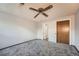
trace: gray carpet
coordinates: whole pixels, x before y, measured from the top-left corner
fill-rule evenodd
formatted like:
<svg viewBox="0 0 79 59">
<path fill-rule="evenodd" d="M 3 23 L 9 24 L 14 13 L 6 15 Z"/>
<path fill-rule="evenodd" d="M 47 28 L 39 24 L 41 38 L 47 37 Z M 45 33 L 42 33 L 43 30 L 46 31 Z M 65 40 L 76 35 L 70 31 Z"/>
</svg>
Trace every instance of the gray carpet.
<svg viewBox="0 0 79 59">
<path fill-rule="evenodd" d="M 29 41 L 18 45 L 14 46 L 1 50 L 0 51 L 0 56 L 78 56 L 79 54 L 76 49 L 72 46 L 65 44 L 58 44 L 50 42 L 43 40 L 31 40 L 33 41 Z"/>
</svg>

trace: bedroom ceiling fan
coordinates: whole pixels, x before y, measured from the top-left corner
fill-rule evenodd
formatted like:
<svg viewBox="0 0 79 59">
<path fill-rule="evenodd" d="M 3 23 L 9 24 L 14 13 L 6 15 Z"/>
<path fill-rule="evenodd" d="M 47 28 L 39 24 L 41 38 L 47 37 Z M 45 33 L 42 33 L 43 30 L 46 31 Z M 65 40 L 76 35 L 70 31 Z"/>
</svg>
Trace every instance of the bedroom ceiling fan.
<svg viewBox="0 0 79 59">
<path fill-rule="evenodd" d="M 34 18 L 36 18 L 40 13 L 46 17 L 47 17 L 49 16 L 45 13 L 44 12 L 54 7 L 51 5 L 50 5 L 45 8 L 40 8 L 36 9 L 31 7 L 28 9 L 33 10 L 39 13 L 35 15 Z M 20 3 L 21 6 L 25 5 L 25 3 Z"/>
<path fill-rule="evenodd" d="M 28 9 L 33 10 L 37 12 L 39 13 L 33 17 L 36 18 L 40 13 L 44 15 L 46 17 L 47 17 L 49 16 L 45 13 L 44 12 L 52 8 L 54 6 L 50 5 L 45 8 L 40 8 L 36 9 L 31 7 Z"/>
</svg>

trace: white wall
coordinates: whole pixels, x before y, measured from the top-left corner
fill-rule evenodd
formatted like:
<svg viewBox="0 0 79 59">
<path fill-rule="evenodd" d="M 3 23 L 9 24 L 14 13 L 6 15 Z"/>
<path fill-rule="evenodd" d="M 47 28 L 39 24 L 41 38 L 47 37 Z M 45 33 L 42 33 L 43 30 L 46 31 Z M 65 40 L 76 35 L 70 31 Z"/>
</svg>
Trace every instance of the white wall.
<svg viewBox="0 0 79 59">
<path fill-rule="evenodd" d="M 75 44 L 79 51 L 79 9 L 76 14 L 75 26 Z"/>
<path fill-rule="evenodd" d="M 40 28 L 38 32 L 38 38 L 42 38 L 43 40 L 43 24 L 46 24 L 44 23 L 48 24 L 48 35 L 49 41 L 55 42 L 56 44 L 56 23 L 57 21 L 70 20 L 70 44 L 72 44 L 73 46 L 75 39 L 74 41 L 75 37 L 75 15 L 73 14 L 71 15 L 70 15 L 58 18 L 54 20 L 53 19 L 49 21 L 43 22 L 40 26 Z M 40 34 L 40 35 L 39 36 L 39 34 Z"/>
<path fill-rule="evenodd" d="M 26 19 L 21 18 L 17 16 L 12 15 L 4 12 L 0 11 L 0 50 L 2 48 L 16 44 L 26 41 L 34 39 L 36 39 L 36 23 L 32 21 L 30 21 Z"/>
<path fill-rule="evenodd" d="M 38 23 L 37 27 L 38 25 L 37 34 L 37 39 L 43 39 L 43 31 L 42 27 L 43 27 L 41 23 Z"/>
</svg>

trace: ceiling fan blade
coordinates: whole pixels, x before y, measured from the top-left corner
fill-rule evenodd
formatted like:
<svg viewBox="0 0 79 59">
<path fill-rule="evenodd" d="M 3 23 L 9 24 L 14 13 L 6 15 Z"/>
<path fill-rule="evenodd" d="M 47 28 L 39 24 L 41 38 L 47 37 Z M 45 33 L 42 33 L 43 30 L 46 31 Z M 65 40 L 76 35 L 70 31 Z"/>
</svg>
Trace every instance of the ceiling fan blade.
<svg viewBox="0 0 79 59">
<path fill-rule="evenodd" d="M 35 18 L 41 13 L 39 12 L 38 14 L 33 17 Z"/>
<path fill-rule="evenodd" d="M 44 9 L 44 11 L 48 11 L 47 10 L 52 8 L 54 6 L 50 5 Z"/>
<path fill-rule="evenodd" d="M 30 9 L 38 12 L 38 10 L 33 8 L 28 8 Z"/>
<path fill-rule="evenodd" d="M 25 5 L 23 4 L 25 3 L 20 3 L 21 6 Z"/>
<path fill-rule="evenodd" d="M 49 16 L 47 14 L 42 12 L 43 15 L 47 17 Z"/>
</svg>

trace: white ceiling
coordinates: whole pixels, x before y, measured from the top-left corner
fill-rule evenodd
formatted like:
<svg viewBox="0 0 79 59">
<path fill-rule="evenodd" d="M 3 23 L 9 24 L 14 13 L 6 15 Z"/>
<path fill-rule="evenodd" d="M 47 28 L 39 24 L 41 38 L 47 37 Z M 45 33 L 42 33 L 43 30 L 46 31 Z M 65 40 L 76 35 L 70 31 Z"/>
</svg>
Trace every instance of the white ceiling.
<svg viewBox="0 0 79 59">
<path fill-rule="evenodd" d="M 16 15 L 24 18 L 27 20 L 33 20 L 39 22 L 40 21 L 53 20 L 58 17 L 69 15 L 74 13 L 78 10 L 79 6 L 79 4 L 75 3 L 77 4 L 73 4 L 69 3 L 71 4 L 63 3 L 64 4 L 54 3 L 50 4 L 44 3 L 39 3 L 41 4 L 37 3 L 38 4 L 32 3 L 27 3 L 23 6 L 22 6 L 17 3 L 13 4 L 15 3 L 1 3 L 0 6 L 0 10 L 3 11 Z M 44 8 L 48 6 L 48 5 L 52 5 L 55 6 L 51 9 L 45 12 L 45 13 L 50 16 L 46 17 L 41 14 L 36 18 L 35 19 L 33 18 L 37 13 L 37 12 L 30 10 L 29 7 L 32 7 L 37 9 L 41 7 Z"/>
</svg>

